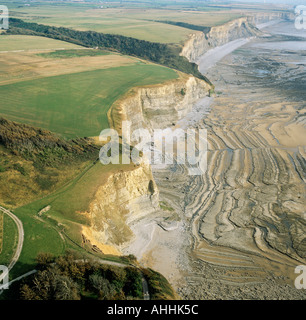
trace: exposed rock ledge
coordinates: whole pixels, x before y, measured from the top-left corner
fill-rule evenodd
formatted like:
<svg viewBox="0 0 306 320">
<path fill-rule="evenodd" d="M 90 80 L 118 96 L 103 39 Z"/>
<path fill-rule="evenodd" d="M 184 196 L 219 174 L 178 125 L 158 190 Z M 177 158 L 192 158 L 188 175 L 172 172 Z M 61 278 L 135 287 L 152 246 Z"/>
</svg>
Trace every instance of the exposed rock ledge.
<svg viewBox="0 0 306 320">
<path fill-rule="evenodd" d="M 190 62 L 196 62 L 200 56 L 201 56 L 210 49 L 223 45 L 231 41 L 242 38 L 246 38 L 256 36 L 260 34 L 260 31 L 247 21 L 250 20 L 247 17 L 243 18 L 239 18 L 222 25 L 218 26 L 212 27 L 209 32 L 205 34 L 201 32 L 192 33 L 182 49 L 181 55 L 186 57 Z"/>
<path fill-rule="evenodd" d="M 131 129 L 132 131 L 138 128 L 146 128 L 150 130 L 156 128 L 163 129 L 172 125 L 191 111 L 194 104 L 200 99 L 210 94 L 209 91 L 212 87 L 204 81 L 185 74 L 179 73 L 179 78 L 165 83 L 152 86 L 147 86 L 134 88 L 126 95 L 115 103 L 109 111 L 109 121 L 111 126 L 119 132 L 121 131 L 121 124 L 123 120 L 127 120 L 131 121 L 132 125 Z"/>
<path fill-rule="evenodd" d="M 136 166 L 132 165 L 129 170 L 122 171 L 110 174 L 106 183 L 98 189 L 87 213 L 91 221 L 91 227 L 83 227 L 83 235 L 91 244 L 107 254 L 121 254 L 120 249 L 135 236 L 130 227 L 134 222 L 143 217 L 158 212 L 159 206 L 159 194 L 149 166 L 144 165 Z M 179 72 L 179 78 L 160 84 L 133 88 L 123 97 L 114 103 L 108 114 L 109 122 L 111 127 L 121 133 L 121 124 L 123 120 L 130 120 L 132 125 L 131 131 L 140 128 L 146 128 L 150 130 L 157 128 L 166 128 L 175 123 L 191 111 L 194 104 L 200 99 L 208 95 L 212 87 L 204 81 Z M 256 28 L 250 26 L 245 17 L 212 29 L 206 36 L 202 33 L 195 33 L 185 46 L 183 52 L 190 60 L 194 60 L 198 56 L 211 47 L 220 45 L 237 38 L 252 36 L 258 32 Z"/>
<path fill-rule="evenodd" d="M 251 17 L 250 15 L 248 18 L 248 21 L 254 25 L 267 22 L 274 20 L 289 20 L 293 21 L 295 18 L 295 14 L 292 12 L 261 12 L 257 13 L 253 13 Z"/>
<path fill-rule="evenodd" d="M 133 239 L 134 235 L 130 228 L 133 223 L 144 216 L 157 213 L 159 209 L 159 194 L 149 165 L 142 164 L 138 166 L 131 165 L 128 170 L 123 170 L 110 174 L 106 183 L 100 186 L 96 193 L 95 198 L 90 205 L 88 213 L 91 223 L 90 227 L 83 226 L 83 235 L 86 240 L 106 254 L 121 254 L 120 250 L 123 244 Z M 146 128 L 150 130 L 157 128 L 164 128 L 170 126 L 190 112 L 196 101 L 208 95 L 211 86 L 204 81 L 185 74 L 179 73 L 179 78 L 162 84 L 135 88 L 113 105 L 108 114 L 110 125 L 120 133 L 122 120 L 129 120 L 132 124 L 131 130 L 139 128 Z"/>
<path fill-rule="evenodd" d="M 159 196 L 157 188 L 152 176 L 151 169 L 148 165 L 143 164 L 138 166 L 131 165 L 129 169 L 116 172 L 109 175 L 106 183 L 100 186 L 96 193 L 95 198 L 90 205 L 89 211 L 85 213 L 89 216 L 92 225 L 88 227 L 83 226 L 83 235 L 92 245 L 98 247 L 104 254 L 111 254 L 120 255 L 120 248 L 123 243 L 133 239 L 133 234 L 129 226 L 136 220 L 146 215 L 148 215 L 156 211 L 159 205 Z"/>
<path fill-rule="evenodd" d="M 87 213 L 91 222 L 91 227 L 83 226 L 83 237 L 94 246 L 106 254 L 121 254 L 121 248 L 135 237 L 130 227 L 137 221 L 145 216 L 159 213 L 159 194 L 149 165 L 142 164 L 138 166 L 132 164 L 129 168 L 109 175 L 107 182 L 98 189 Z M 211 86 L 204 81 L 185 74 L 179 73 L 178 79 L 155 85 L 134 88 L 112 106 L 108 114 L 110 126 L 120 132 L 122 120 L 131 120 L 131 131 L 140 128 L 146 128 L 150 130 L 157 128 L 164 128 L 172 125 L 191 111 L 194 104 L 200 99 L 208 95 Z"/>
</svg>

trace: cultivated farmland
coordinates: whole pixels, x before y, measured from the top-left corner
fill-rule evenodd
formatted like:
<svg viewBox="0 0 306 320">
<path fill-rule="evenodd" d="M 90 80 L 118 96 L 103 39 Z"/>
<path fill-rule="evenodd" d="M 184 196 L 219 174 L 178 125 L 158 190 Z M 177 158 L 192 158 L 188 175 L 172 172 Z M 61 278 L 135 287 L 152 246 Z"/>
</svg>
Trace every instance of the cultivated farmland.
<svg viewBox="0 0 306 320">
<path fill-rule="evenodd" d="M 0 53 L 3 51 L 36 50 L 36 51 L 48 49 L 50 50 L 55 49 L 70 49 L 81 48 L 80 46 L 66 42 L 48 38 L 44 38 L 36 36 L 18 35 L 1 35 L 0 40 Z"/>
<path fill-rule="evenodd" d="M 20 82 L 12 84 L 0 86 L 0 96 L 1 102 L 0 111 L 0 115 L 8 119 L 33 125 L 44 128 L 63 135 L 70 138 L 78 136 L 97 136 L 103 128 L 108 127 L 107 113 L 110 107 L 114 102 L 131 88 L 136 86 L 154 84 L 160 83 L 177 77 L 177 73 L 171 69 L 149 64 L 139 63 L 135 65 L 76 73 Z"/>
<path fill-rule="evenodd" d="M 45 4 L 42 6 L 15 8 L 12 14 L 12 17 L 20 18 L 26 21 L 39 23 L 53 26 L 64 27 L 80 30 L 89 30 L 106 33 L 121 35 L 154 42 L 165 43 L 183 43 L 188 37 L 190 33 L 190 29 L 158 22 L 156 20 L 186 22 L 208 27 L 221 24 L 241 16 L 240 10 L 233 11 L 226 8 L 202 8 L 201 11 L 173 10 L 166 10 L 147 8 L 124 8 L 102 7 L 98 5 L 70 4 L 66 4 L 59 6 Z"/>
</svg>

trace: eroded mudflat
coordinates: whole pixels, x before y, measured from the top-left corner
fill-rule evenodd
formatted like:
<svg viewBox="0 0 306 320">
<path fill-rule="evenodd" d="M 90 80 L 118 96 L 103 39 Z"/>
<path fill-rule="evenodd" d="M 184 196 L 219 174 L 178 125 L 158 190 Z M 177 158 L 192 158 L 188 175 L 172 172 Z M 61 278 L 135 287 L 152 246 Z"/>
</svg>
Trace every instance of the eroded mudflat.
<svg viewBox="0 0 306 320">
<path fill-rule="evenodd" d="M 209 150 L 207 174 L 189 181 L 191 192 L 185 197 L 186 211 L 193 213 L 191 220 L 193 240 L 191 254 L 193 263 L 187 281 L 188 285 L 179 291 L 185 298 L 305 298 L 305 293 L 294 288 L 295 267 L 300 264 L 305 264 L 306 253 L 305 186 L 305 143 L 306 132 L 305 123 L 306 80 L 304 51 L 297 45 L 289 51 L 283 44 L 273 46 L 274 39 L 258 39 L 229 55 L 210 70 L 208 77 L 216 84 L 217 96 L 214 101 L 211 112 L 201 125 L 208 129 Z"/>
<path fill-rule="evenodd" d="M 154 177 L 160 192 L 160 200 L 172 210 L 163 210 L 154 216 L 147 216 L 134 227 L 147 235 L 135 239 L 138 249 L 132 250 L 143 264 L 163 273 L 175 288 L 182 298 L 195 299 L 306 299 L 305 290 L 298 290 L 294 287 L 295 267 L 306 263 L 305 166 L 306 149 L 305 144 L 306 131 L 305 124 L 306 91 L 305 52 L 299 39 L 281 35 L 266 36 L 254 39 L 224 58 L 208 71 L 207 77 L 216 85 L 216 95 L 213 101 L 209 98 L 200 102 L 186 118 L 178 122 L 177 126 L 206 128 L 208 132 L 208 165 L 206 173 L 200 176 L 188 176 L 186 166 L 176 165 L 153 168 Z M 198 107 L 203 105 L 203 113 Z"/>
<path fill-rule="evenodd" d="M 171 279 L 183 298 L 214 299 L 240 298 L 245 299 L 294 299 L 305 298 L 305 292 L 294 288 L 295 266 L 305 263 L 306 254 L 305 185 L 305 110 L 306 92 L 305 53 L 298 44 L 289 50 L 278 42 L 288 41 L 287 37 L 278 36 L 253 40 L 225 58 L 209 71 L 208 76 L 216 86 L 216 96 L 211 106 L 211 112 L 198 125 L 208 130 L 208 168 L 205 176 L 187 177 L 183 166 L 174 166 L 154 173 L 162 198 L 173 206 L 183 222 L 184 230 L 157 236 L 151 246 L 150 263 Z M 170 278 L 179 270 L 182 278 L 179 284 Z M 171 262 L 167 270 L 167 252 L 171 254 Z M 176 265 L 172 264 L 176 255 Z"/>
</svg>

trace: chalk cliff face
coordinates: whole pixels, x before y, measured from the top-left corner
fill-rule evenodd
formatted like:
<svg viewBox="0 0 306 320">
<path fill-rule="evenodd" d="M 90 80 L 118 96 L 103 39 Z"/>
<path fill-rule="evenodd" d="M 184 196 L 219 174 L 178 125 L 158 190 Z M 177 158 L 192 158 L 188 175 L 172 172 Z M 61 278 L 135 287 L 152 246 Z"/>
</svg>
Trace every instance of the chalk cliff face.
<svg viewBox="0 0 306 320">
<path fill-rule="evenodd" d="M 129 170 L 121 171 L 110 175 L 106 183 L 98 189 L 87 213 L 90 217 L 91 227 L 83 227 L 83 238 L 105 254 L 120 254 L 122 245 L 131 240 L 134 235 L 130 227 L 133 223 L 147 215 L 155 213 L 159 210 L 159 194 L 149 165 L 143 164 L 137 166 L 131 165 Z M 211 86 L 204 81 L 184 74 L 179 74 L 179 78 L 162 84 L 135 88 L 114 104 L 109 112 L 109 121 L 111 126 L 120 133 L 122 120 L 131 120 L 131 132 L 138 128 L 145 128 L 151 130 L 155 128 L 164 128 L 172 125 L 189 112 L 196 101 L 208 95 Z"/>
<path fill-rule="evenodd" d="M 195 102 L 209 94 L 210 85 L 204 81 L 191 76 L 181 75 L 179 79 L 162 84 L 153 86 L 141 87 L 136 88 L 129 92 L 127 96 L 115 103 L 112 107 L 109 113 L 109 121 L 112 127 L 120 132 L 121 128 L 121 121 L 128 120 L 132 122 L 131 131 L 140 128 L 146 128 L 150 130 L 156 128 L 163 129 L 175 123 L 191 111 Z"/>
<path fill-rule="evenodd" d="M 128 170 L 121 171 L 110 175 L 106 183 L 98 189 L 87 213 L 92 224 L 88 227 L 83 226 L 83 239 L 106 254 L 121 254 L 121 248 L 129 241 L 133 239 L 134 235 L 130 227 L 141 218 L 159 212 L 159 194 L 149 165 L 142 164 L 138 166 L 132 164 Z M 178 79 L 161 84 L 135 88 L 113 105 L 108 114 L 110 125 L 120 133 L 122 121 L 127 120 L 131 121 L 131 132 L 136 129 L 143 128 L 151 130 L 155 128 L 165 128 L 175 123 L 190 111 L 197 100 L 209 94 L 210 85 L 204 81 L 188 75 L 180 73 Z"/>
<path fill-rule="evenodd" d="M 83 236 L 105 254 L 120 254 L 120 246 L 125 242 L 129 240 L 134 236 L 129 226 L 136 220 L 144 216 L 155 212 L 159 205 L 158 198 L 158 190 L 153 178 L 150 167 L 146 164 L 142 164 L 137 166 L 131 165 L 130 170 L 120 171 L 112 174 L 108 177 L 107 182 L 98 189 L 87 213 L 90 217 L 91 223 L 91 227 L 83 227 Z"/>
<path fill-rule="evenodd" d="M 296 18 L 295 17 L 294 13 L 286 12 L 276 12 L 272 13 L 259 13 L 253 14 L 253 15 L 248 17 L 248 21 L 253 24 L 255 25 L 256 24 L 268 22 L 274 20 L 293 20 Z"/>
<path fill-rule="evenodd" d="M 159 208 L 158 191 L 149 166 L 143 164 L 130 170 L 111 174 L 106 183 L 97 190 L 95 198 L 91 204 L 88 214 L 90 215 L 92 223 L 91 227 L 83 227 L 83 236 L 105 253 L 120 254 L 120 249 L 134 237 L 131 227 L 135 221 L 143 217 L 157 212 Z M 171 126 L 191 111 L 194 104 L 200 99 L 208 95 L 212 86 L 204 81 L 189 75 L 179 73 L 179 78 L 162 84 L 134 88 L 112 106 L 108 114 L 110 126 L 121 133 L 122 121 L 127 120 L 131 121 L 131 132 L 137 128 L 154 129 L 161 129 Z M 209 49 L 226 43 L 232 40 L 256 35 L 259 31 L 248 23 L 247 18 L 242 18 L 217 27 L 212 28 L 208 34 L 196 32 L 185 45 L 182 52 L 189 60 L 194 61 Z"/>
<path fill-rule="evenodd" d="M 143 164 L 128 170 L 115 173 L 110 175 L 106 183 L 97 190 L 95 198 L 92 202 L 88 211 L 92 223 L 90 227 L 83 227 L 83 236 L 104 253 L 120 254 L 120 248 L 134 236 L 130 228 L 133 223 L 144 216 L 157 212 L 159 208 L 159 194 L 149 166 Z M 108 114 L 110 126 L 121 133 L 122 121 L 127 120 L 131 122 L 131 132 L 136 129 L 141 128 L 152 130 L 157 128 L 162 129 L 171 126 L 191 111 L 194 104 L 200 99 L 208 95 L 212 86 L 204 81 L 189 75 L 179 73 L 179 78 L 162 84 L 133 88 L 123 97 L 114 103 Z M 212 28 L 208 34 L 198 32 L 192 35 L 184 47 L 182 52 L 190 61 L 194 61 L 209 49 L 238 38 L 253 36 L 260 31 L 248 24 L 247 19 L 243 18 L 228 23 L 222 26 Z"/>
<path fill-rule="evenodd" d="M 182 50 L 181 55 L 186 57 L 189 61 L 194 62 L 201 56 L 210 49 L 227 43 L 236 39 L 252 37 L 260 34 L 260 31 L 248 22 L 248 18 L 239 18 L 220 26 L 212 27 L 208 33 L 198 32 L 191 34 L 189 39 L 185 44 Z"/>
</svg>

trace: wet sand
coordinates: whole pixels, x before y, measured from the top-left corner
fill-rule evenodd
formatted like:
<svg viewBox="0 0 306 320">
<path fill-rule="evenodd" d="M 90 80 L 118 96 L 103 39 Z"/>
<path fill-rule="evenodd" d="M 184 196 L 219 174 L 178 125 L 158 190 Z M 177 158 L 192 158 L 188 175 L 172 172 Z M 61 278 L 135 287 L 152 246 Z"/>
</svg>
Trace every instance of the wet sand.
<svg viewBox="0 0 306 320">
<path fill-rule="evenodd" d="M 306 135 L 305 120 L 305 88 L 306 79 L 304 42 L 289 41 L 287 32 L 285 39 L 280 36 L 263 39 L 255 39 L 226 57 L 206 74 L 216 85 L 217 95 L 211 107 L 211 112 L 201 124 L 209 130 L 209 143 L 208 170 L 206 174 L 191 181 L 189 186 L 191 190 L 186 199 L 186 210 L 192 214 L 191 220 L 193 240 L 191 254 L 193 262 L 187 277 L 187 285 L 179 290 L 185 298 L 236 298 L 253 299 L 280 298 L 297 299 L 306 297 L 305 293 L 294 288 L 295 267 L 300 264 L 305 264 L 306 253 L 305 188 L 305 139 Z"/>
<path fill-rule="evenodd" d="M 150 220 L 156 222 L 157 226 L 150 235 L 150 241 L 140 258 L 143 263 L 163 273 L 171 282 L 183 298 L 192 299 L 306 299 L 305 291 L 294 288 L 295 266 L 306 263 L 305 174 L 305 159 L 306 155 L 305 140 L 306 134 L 305 123 L 306 79 L 304 43 L 286 34 L 276 35 L 254 39 L 225 57 L 208 70 L 206 75 L 216 86 L 216 95 L 213 101 L 203 103 L 204 112 L 191 112 L 190 118 L 181 122 L 185 126 L 197 126 L 208 129 L 208 170 L 203 176 L 188 176 L 185 165 L 175 165 L 154 170 L 154 177 L 159 188 L 161 200 L 167 202 L 175 211 Z M 171 219 L 179 221 L 178 227 L 167 231 L 157 224 Z M 293 42 L 289 51 L 284 43 Z M 277 25 L 267 27 L 277 31 Z M 280 30 L 288 30 L 282 23 Z"/>
</svg>

